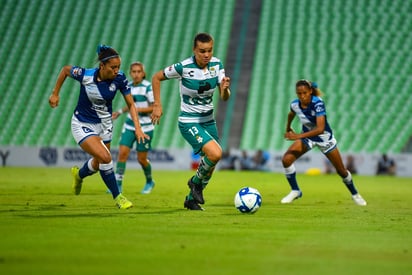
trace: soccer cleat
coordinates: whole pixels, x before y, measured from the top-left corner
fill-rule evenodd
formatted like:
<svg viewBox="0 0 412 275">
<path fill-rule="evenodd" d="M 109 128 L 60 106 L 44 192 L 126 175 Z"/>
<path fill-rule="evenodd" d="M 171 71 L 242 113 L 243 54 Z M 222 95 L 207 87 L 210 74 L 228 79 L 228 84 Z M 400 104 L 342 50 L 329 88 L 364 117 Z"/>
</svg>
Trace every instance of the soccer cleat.
<svg viewBox="0 0 412 275">
<path fill-rule="evenodd" d="M 82 180 L 79 176 L 79 171 L 80 169 L 76 166 L 75 166 L 71 168 L 71 173 L 73 177 L 73 181 L 72 186 L 73 192 L 75 195 L 79 195 L 81 191 L 82 187 Z"/>
<path fill-rule="evenodd" d="M 186 198 L 185 202 L 184 203 L 184 207 L 190 210 L 198 210 L 203 211 L 204 209 L 198 204 L 197 204 L 195 200 L 190 200 Z"/>
<path fill-rule="evenodd" d="M 200 204 L 204 204 L 203 192 L 203 188 L 202 184 L 196 184 L 192 182 L 192 178 L 190 178 L 188 182 L 188 185 L 192 193 L 192 195 L 195 201 Z"/>
<path fill-rule="evenodd" d="M 119 194 L 115 199 L 116 204 L 119 209 L 127 209 L 133 207 L 132 201 L 131 203 L 126 197 L 125 197 L 121 194 Z"/>
<path fill-rule="evenodd" d="M 292 190 L 288 195 L 284 197 L 281 201 L 282 204 L 287 204 L 293 202 L 293 200 L 297 199 L 301 197 L 302 197 L 302 192 L 299 190 Z"/>
<path fill-rule="evenodd" d="M 352 198 L 355 203 L 356 204 L 360 206 L 366 206 L 367 204 L 367 203 L 362 197 L 359 193 L 358 194 L 352 195 Z"/>
<path fill-rule="evenodd" d="M 147 194 L 151 193 L 151 192 L 155 185 L 155 182 L 151 181 L 152 182 L 147 182 L 141 192 L 143 194 Z"/>
</svg>

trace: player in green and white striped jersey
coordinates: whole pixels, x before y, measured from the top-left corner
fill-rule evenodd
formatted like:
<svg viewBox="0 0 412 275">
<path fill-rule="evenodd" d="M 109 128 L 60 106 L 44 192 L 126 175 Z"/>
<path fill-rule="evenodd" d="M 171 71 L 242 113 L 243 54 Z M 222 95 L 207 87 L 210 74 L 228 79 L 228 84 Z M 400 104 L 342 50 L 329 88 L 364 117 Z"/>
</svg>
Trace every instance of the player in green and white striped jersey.
<svg viewBox="0 0 412 275">
<path fill-rule="evenodd" d="M 150 115 L 153 109 L 152 105 L 154 101 L 151 83 L 145 79 L 146 74 L 144 66 L 141 62 L 135 62 L 130 65 L 130 76 L 132 77 L 132 81 L 129 85 L 131 89 L 131 93 L 134 100 L 137 111 L 139 115 L 139 119 L 143 132 L 147 134 L 150 138 L 140 143 L 136 143 L 136 148 L 138 161 L 142 168 L 146 179 L 146 183 L 141 193 L 143 194 L 147 194 L 151 192 L 155 184 L 152 178 L 152 169 L 151 164 L 148 158 L 148 152 L 151 148 L 151 142 L 153 138 L 154 127 Z M 116 178 L 120 191 L 122 188 L 123 178 L 126 167 L 126 162 L 133 145 L 136 141 L 134 133 L 135 131 L 134 124 L 129 113 L 124 123 L 120 142 L 118 160 L 116 166 Z M 113 119 L 115 119 L 121 114 L 128 111 L 127 106 L 113 113 Z"/>
<path fill-rule="evenodd" d="M 224 68 L 220 60 L 213 56 L 213 49 L 214 41 L 210 34 L 204 33 L 200 33 L 195 36 L 193 44 L 193 51 L 194 55 L 178 63 L 172 65 L 158 72 L 153 76 L 152 81 L 155 104 L 153 105 L 152 120 L 153 123 L 158 123 L 162 114 L 162 109 L 160 97 L 160 85 L 161 81 L 171 79 L 179 79 L 181 102 L 179 119 L 178 117 L 179 127 L 182 135 L 193 148 L 194 152 L 202 155 L 199 167 L 195 175 L 189 179 L 188 184 L 190 191 L 189 195 L 185 199 L 184 206 L 191 210 L 204 210 L 199 204 L 204 204 L 203 191 L 210 179 L 216 165 L 221 158 L 222 154 L 222 150 L 219 141 L 216 124 L 213 113 L 214 109 L 213 104 L 213 92 L 218 87 L 221 99 L 226 100 L 230 97 L 230 78 L 226 77 Z"/>
</svg>

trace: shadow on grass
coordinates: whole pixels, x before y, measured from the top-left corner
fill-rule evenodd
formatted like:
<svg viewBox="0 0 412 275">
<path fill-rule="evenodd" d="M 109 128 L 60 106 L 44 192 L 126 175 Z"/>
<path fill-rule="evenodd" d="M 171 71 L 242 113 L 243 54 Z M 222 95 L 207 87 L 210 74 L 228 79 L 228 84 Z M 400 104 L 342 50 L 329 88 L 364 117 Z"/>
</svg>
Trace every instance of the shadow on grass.
<svg viewBox="0 0 412 275">
<path fill-rule="evenodd" d="M 105 217 L 128 216 L 145 215 L 170 214 L 187 211 L 186 209 L 167 208 L 163 209 L 155 209 L 141 208 L 143 209 L 134 208 L 123 210 L 113 207 L 107 208 L 97 207 L 93 210 L 81 208 L 67 208 L 65 204 L 43 204 L 45 205 L 27 206 L 15 205 L 14 209 L 12 204 L 9 209 L 4 209 L 0 210 L 0 214 L 10 214 L 13 216 L 28 218 L 72 218 L 76 217 L 80 218 L 95 217 Z"/>
</svg>

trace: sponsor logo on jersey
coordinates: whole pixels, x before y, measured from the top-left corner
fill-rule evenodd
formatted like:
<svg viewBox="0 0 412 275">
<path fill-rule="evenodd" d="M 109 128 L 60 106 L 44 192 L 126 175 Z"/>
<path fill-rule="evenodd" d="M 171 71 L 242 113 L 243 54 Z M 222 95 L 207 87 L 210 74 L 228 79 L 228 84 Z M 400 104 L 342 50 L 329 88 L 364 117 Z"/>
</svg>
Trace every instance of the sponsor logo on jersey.
<svg viewBox="0 0 412 275">
<path fill-rule="evenodd" d="M 82 125 L 82 129 L 84 133 L 89 133 L 93 132 L 93 130 L 87 127 L 83 126 Z"/>
</svg>

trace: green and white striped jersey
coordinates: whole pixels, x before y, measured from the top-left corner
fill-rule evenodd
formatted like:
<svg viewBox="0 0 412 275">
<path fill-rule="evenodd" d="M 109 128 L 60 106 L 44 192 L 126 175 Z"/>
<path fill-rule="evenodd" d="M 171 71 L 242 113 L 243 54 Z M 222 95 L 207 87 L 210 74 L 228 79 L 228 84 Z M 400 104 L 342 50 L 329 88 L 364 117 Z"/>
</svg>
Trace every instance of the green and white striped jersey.
<svg viewBox="0 0 412 275">
<path fill-rule="evenodd" d="M 179 79 L 181 102 L 179 121 L 183 123 L 201 123 L 210 121 L 214 119 L 213 114 L 213 95 L 214 91 L 225 76 L 225 73 L 223 65 L 219 59 L 215 57 L 212 58 L 205 69 L 199 68 L 195 61 L 195 57 L 193 56 L 179 63 L 174 64 L 168 67 L 163 70 L 165 77 L 169 79 Z"/>
<path fill-rule="evenodd" d="M 145 79 L 137 85 L 133 85 L 133 83 L 128 83 L 131 90 L 131 94 L 134 100 L 136 108 L 143 108 L 148 107 L 153 104 L 154 100 L 151 83 Z M 143 132 L 153 131 L 154 127 L 151 121 L 150 113 L 139 113 L 139 119 Z M 130 113 L 129 112 L 127 118 L 125 121 L 124 128 L 134 131 L 135 129 Z"/>
</svg>

